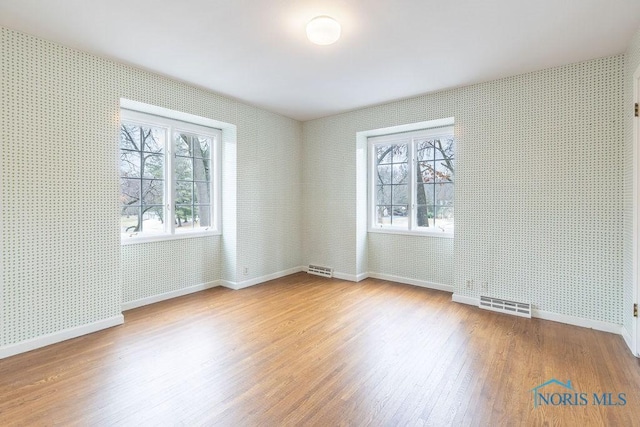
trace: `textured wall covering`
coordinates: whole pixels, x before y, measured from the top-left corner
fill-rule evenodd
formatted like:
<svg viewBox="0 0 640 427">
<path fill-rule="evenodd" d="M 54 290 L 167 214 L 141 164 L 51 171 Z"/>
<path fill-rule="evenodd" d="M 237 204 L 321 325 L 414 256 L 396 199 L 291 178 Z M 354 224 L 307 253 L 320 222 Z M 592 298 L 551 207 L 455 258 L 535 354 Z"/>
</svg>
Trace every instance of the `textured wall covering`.
<svg viewBox="0 0 640 427">
<path fill-rule="evenodd" d="M 390 113 L 386 106 L 369 108 L 303 123 L 303 193 L 304 265 L 311 263 L 332 267 L 337 272 L 353 276 L 366 272 L 362 270 L 367 264 L 363 258 L 366 254 L 359 253 L 367 247 L 357 233 L 356 213 L 357 209 L 356 132 L 395 125 L 397 121 L 395 112 Z M 366 227 L 360 227 L 361 232 L 366 232 Z"/>
<path fill-rule="evenodd" d="M 453 285 L 458 294 L 476 296 L 482 292 L 478 285 L 486 281 L 489 295 L 532 302 L 536 309 L 621 324 L 622 288 L 622 84 L 623 56 L 614 56 L 427 95 L 303 123 L 304 157 L 305 261 L 328 265 L 349 274 L 357 274 L 357 235 L 355 191 L 357 186 L 355 132 L 454 116 L 457 141 L 456 202 L 456 240 L 388 235 L 370 235 L 368 241 L 368 263 L 370 271 Z M 406 258 L 405 246 L 424 256 Z M 477 287 L 468 290 L 464 284 L 471 278 Z M 438 271 L 438 264 L 449 271 Z M 361 214 L 357 221 L 367 221 Z"/>
<path fill-rule="evenodd" d="M 633 86 L 634 87 L 633 77 L 640 64 L 640 27 L 629 44 L 625 57 L 624 78 L 624 290 L 623 325 L 629 333 L 633 333 L 633 323 L 632 306 L 634 302 L 633 293 L 633 287 L 636 286 L 633 275 L 633 212 L 634 208 L 633 183 L 634 150 L 633 129 L 634 118 L 631 106 L 634 100 Z"/>
<path fill-rule="evenodd" d="M 459 145 L 456 203 L 456 292 L 465 295 L 478 295 L 478 289 L 469 290 L 463 285 L 467 279 L 488 282 L 489 294 L 513 300 L 531 302 L 535 308 L 556 313 L 620 324 L 622 297 L 622 76 L 623 56 L 616 56 L 537 72 L 466 88 L 464 99 L 475 99 L 475 112 L 468 117 L 461 111 L 462 140 Z"/>
<path fill-rule="evenodd" d="M 113 94 L 114 65 L 78 52 L 2 29 L 0 61 L 2 68 L 1 88 L 2 152 L 2 199 L 3 317 L 0 323 L 2 330 L 2 345 L 16 342 L 119 315 L 122 293 L 119 285 L 119 232 L 117 225 L 118 210 L 115 143 L 118 100 Z"/>
<path fill-rule="evenodd" d="M 238 158 L 242 159 L 240 171 L 238 175 L 238 231 L 237 282 L 301 266 L 301 244 L 302 240 L 301 219 L 301 137 L 302 125 L 292 126 L 292 121 L 276 114 L 241 104 L 238 111 L 238 139 L 243 142 L 238 144 Z"/>
<path fill-rule="evenodd" d="M 0 347 L 119 315 L 121 304 L 221 278 L 238 283 L 310 263 L 330 266 L 353 277 L 368 271 L 455 286 L 456 293 L 475 297 L 482 290 L 465 288 L 466 279 L 487 283 L 490 295 L 533 302 L 535 309 L 631 326 L 628 308 L 632 301 L 631 262 L 631 116 L 622 103 L 632 97 L 630 76 L 640 62 L 640 34 L 636 34 L 626 56 L 614 56 L 427 95 L 301 123 L 163 77 L 2 28 L 0 56 L 2 164 L 2 287 L 0 291 Z M 224 191 L 223 236 L 120 246 L 118 220 L 117 140 L 120 97 L 214 119 L 237 126 L 237 133 L 223 133 L 224 144 L 233 144 L 222 175 L 233 185 Z M 456 194 L 456 238 L 450 239 L 366 233 L 366 213 L 362 208 L 363 177 L 358 168 L 356 132 L 454 116 L 457 148 Z M 177 253 L 190 255 L 176 263 Z"/>
<path fill-rule="evenodd" d="M 178 290 L 190 286 L 212 282 L 220 278 L 220 268 L 221 260 L 219 236 L 190 239 L 180 239 L 161 242 L 128 245 L 122 247 L 121 257 L 123 273 L 119 279 L 123 290 L 123 303 L 134 301 L 153 296 Z"/>
<path fill-rule="evenodd" d="M 453 285 L 452 274 L 454 270 L 453 240 L 446 238 L 427 238 L 419 236 L 399 235 L 389 238 L 389 235 L 378 233 L 372 233 L 368 236 L 369 242 L 369 271 L 379 273 L 444 285 Z M 398 255 L 392 256 L 387 256 L 391 253 Z"/>
<path fill-rule="evenodd" d="M 291 161 L 299 154 L 301 123 L 147 72 L 2 28 L 1 62 L 2 72 L 2 236 L 3 276 L 0 347 L 119 315 L 122 303 L 220 279 L 245 280 L 301 265 L 299 162 Z M 120 246 L 118 223 L 117 141 L 119 101 L 121 97 L 237 125 L 238 159 L 232 154 L 236 169 L 224 174 L 225 179 L 237 179 L 225 196 L 225 202 L 235 201 L 242 209 L 224 205 L 223 236 Z M 237 269 L 247 266 L 249 274 L 237 279 Z M 241 247 L 236 232 L 246 241 Z M 234 135 L 226 134 L 222 138 L 228 142 Z M 250 232 L 241 228 L 251 226 Z"/>
</svg>

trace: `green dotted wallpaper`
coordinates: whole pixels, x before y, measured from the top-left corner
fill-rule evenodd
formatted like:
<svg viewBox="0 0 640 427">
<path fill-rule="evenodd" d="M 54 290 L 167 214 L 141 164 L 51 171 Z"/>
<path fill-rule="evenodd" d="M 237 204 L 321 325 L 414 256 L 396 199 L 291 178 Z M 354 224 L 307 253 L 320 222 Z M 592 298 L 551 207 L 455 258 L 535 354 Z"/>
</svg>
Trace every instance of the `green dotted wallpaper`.
<svg viewBox="0 0 640 427">
<path fill-rule="evenodd" d="M 305 263 L 333 266 L 337 271 L 357 275 L 367 271 L 455 287 L 455 294 L 473 297 L 484 294 L 533 304 L 534 309 L 617 324 L 622 324 L 623 278 L 623 82 L 624 54 L 435 93 L 303 123 Z M 449 117 L 455 117 L 456 150 L 455 209 L 455 239 L 368 233 L 356 224 L 366 222 L 366 212 L 356 205 L 356 193 L 363 175 L 357 173 L 356 133 L 370 130 Z M 368 262 L 364 263 L 357 258 L 360 251 Z"/>
<path fill-rule="evenodd" d="M 352 280 L 370 273 L 450 287 L 460 296 L 475 297 L 482 294 L 534 304 L 533 309 L 633 328 L 629 307 L 633 299 L 633 150 L 631 109 L 633 74 L 640 63 L 640 30 L 631 41 L 627 53 L 400 100 L 303 123 L 155 74 L 2 28 L 0 43 L 0 90 L 2 209 L 2 285 L 0 291 L 0 348 L 119 316 L 123 304 L 221 280 L 239 284 L 312 264 L 334 267 L 334 271 Z M 223 163 L 223 235 L 120 246 L 117 147 L 120 97 L 216 120 L 238 127 L 223 134 L 223 144 L 233 145 Z M 455 239 L 366 233 L 366 177 L 356 133 L 448 117 L 456 118 Z"/>
<path fill-rule="evenodd" d="M 0 304 L 0 347 L 120 316 L 123 304 L 223 279 L 235 284 L 301 266 L 301 200 L 299 159 L 301 123 L 174 80 L 3 28 L 1 33 L 2 205 L 2 286 Z M 119 230 L 118 132 L 120 97 L 236 125 L 237 131 L 223 131 L 223 144 L 235 146 L 226 150 L 223 162 L 223 235 L 121 246 Z M 262 179 L 273 170 L 272 180 Z"/>
</svg>

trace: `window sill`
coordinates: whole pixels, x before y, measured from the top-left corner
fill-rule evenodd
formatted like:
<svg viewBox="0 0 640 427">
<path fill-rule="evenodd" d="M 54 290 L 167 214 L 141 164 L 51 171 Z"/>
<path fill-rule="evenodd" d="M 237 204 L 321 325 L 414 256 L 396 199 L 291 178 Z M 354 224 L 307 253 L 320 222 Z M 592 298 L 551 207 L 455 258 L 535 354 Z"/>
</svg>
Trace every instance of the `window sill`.
<svg viewBox="0 0 640 427">
<path fill-rule="evenodd" d="M 369 228 L 368 231 L 370 233 L 393 234 L 403 235 L 407 235 L 425 237 L 431 237 L 453 239 L 454 237 L 454 233 L 449 233 L 433 231 L 418 231 L 398 229 L 386 228 Z"/>
<path fill-rule="evenodd" d="M 147 243 L 163 241 L 185 239 L 222 235 L 219 231 L 198 231 L 196 232 L 187 232 L 179 234 L 163 234 L 140 236 L 134 236 L 130 237 L 127 235 L 121 235 L 121 245 L 127 245 Z"/>
</svg>

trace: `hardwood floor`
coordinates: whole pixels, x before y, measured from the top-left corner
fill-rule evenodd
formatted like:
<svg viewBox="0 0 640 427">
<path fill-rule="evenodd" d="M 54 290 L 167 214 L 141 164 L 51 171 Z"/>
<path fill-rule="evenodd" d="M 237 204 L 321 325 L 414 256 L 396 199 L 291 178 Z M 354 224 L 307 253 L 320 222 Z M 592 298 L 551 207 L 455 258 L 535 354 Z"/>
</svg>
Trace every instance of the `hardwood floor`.
<svg viewBox="0 0 640 427">
<path fill-rule="evenodd" d="M 321 278 L 301 273 L 239 291 L 217 288 L 125 312 L 124 325 L 0 361 L 0 425 L 225 425 L 242 426 L 319 425 L 483 425 L 596 425 L 627 426 L 640 425 L 640 362 L 631 355 L 620 336 L 541 320 L 516 318 L 450 302 L 451 294 L 373 279 L 357 283 Z M 577 406 L 534 405 L 531 389 L 554 377 L 564 383 L 571 379 L 572 393 L 585 393 L 589 404 Z M 593 405 L 592 394 L 613 393 L 611 402 L 619 402 L 618 393 L 625 393 L 626 406 Z M 545 387 L 547 393 L 563 393 L 567 390 L 556 384 Z"/>
</svg>

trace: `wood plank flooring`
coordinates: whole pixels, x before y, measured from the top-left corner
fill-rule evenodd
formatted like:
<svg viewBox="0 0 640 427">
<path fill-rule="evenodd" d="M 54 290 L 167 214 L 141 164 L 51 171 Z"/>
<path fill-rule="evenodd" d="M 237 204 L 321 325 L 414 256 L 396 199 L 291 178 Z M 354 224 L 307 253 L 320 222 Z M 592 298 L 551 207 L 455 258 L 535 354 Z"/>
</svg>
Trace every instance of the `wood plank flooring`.
<svg viewBox="0 0 640 427">
<path fill-rule="evenodd" d="M 125 312 L 124 325 L 0 361 L 0 426 L 63 425 L 100 426 L 188 425 L 256 426 L 407 425 L 460 426 L 465 425 L 497 426 L 501 425 L 640 426 L 640 362 L 631 355 L 620 336 L 541 320 L 519 318 L 485 311 L 452 302 L 448 293 L 371 279 L 356 283 L 321 278 L 301 273 L 239 291 L 217 288 Z M 588 393 L 590 404 L 581 406 L 545 405 L 534 407 L 532 388 L 552 378 L 564 382 L 571 380 L 573 392 Z M 626 406 L 593 405 L 591 395 L 595 393 L 626 393 Z M 566 392 L 563 388 L 553 384 L 546 389 L 550 394 Z"/>
</svg>

